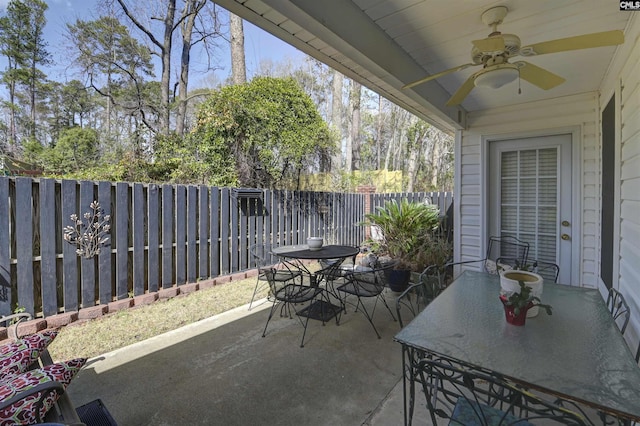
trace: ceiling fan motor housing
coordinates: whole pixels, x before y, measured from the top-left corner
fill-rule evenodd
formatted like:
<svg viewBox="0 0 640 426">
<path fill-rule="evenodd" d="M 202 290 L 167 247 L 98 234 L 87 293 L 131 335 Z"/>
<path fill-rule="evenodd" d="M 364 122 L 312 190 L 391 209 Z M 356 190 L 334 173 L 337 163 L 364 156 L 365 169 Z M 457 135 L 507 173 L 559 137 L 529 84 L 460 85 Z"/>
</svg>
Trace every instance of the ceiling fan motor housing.
<svg viewBox="0 0 640 426">
<path fill-rule="evenodd" d="M 513 34 L 501 34 L 498 36 L 503 38 L 505 47 L 503 51 L 497 53 L 502 55 L 506 58 L 512 57 L 517 55 L 520 51 L 521 43 L 520 39 L 517 35 Z M 478 64 L 486 63 L 489 58 L 496 55 L 496 52 L 486 52 L 480 51 L 477 47 L 473 46 L 471 54 L 473 63 Z"/>
</svg>

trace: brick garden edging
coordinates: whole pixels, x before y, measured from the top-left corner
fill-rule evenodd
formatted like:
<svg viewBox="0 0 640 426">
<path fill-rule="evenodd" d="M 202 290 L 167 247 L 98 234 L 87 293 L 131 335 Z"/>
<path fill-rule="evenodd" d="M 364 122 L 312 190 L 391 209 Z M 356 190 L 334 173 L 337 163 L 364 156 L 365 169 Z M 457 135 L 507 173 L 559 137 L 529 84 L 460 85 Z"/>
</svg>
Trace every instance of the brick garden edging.
<svg viewBox="0 0 640 426">
<path fill-rule="evenodd" d="M 44 318 L 37 318 L 30 321 L 24 321 L 19 324 L 19 335 L 32 334 L 42 330 L 59 328 L 80 320 L 88 320 L 98 318 L 108 314 L 135 307 L 149 305 L 158 300 L 172 298 L 182 294 L 186 295 L 201 290 L 207 289 L 216 286 L 257 276 L 258 270 L 254 269 L 233 274 L 222 276 L 193 283 L 189 283 L 164 289 L 160 289 L 156 292 L 146 294 L 111 302 L 107 304 L 83 308 L 78 311 L 61 313 Z M 7 328 L 0 326 L 0 346 L 8 337 Z"/>
</svg>

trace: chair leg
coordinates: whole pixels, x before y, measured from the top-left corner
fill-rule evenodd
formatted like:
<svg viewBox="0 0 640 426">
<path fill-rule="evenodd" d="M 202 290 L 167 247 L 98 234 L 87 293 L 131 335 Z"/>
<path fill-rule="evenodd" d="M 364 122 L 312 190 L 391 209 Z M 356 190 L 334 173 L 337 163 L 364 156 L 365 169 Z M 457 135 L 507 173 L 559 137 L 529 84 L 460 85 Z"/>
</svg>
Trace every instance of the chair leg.
<svg viewBox="0 0 640 426">
<path fill-rule="evenodd" d="M 270 321 L 271 320 L 279 302 L 275 299 L 274 300 L 272 307 L 271 307 L 269 315 L 263 331 L 262 337 L 265 337 L 268 325 Z"/>
</svg>

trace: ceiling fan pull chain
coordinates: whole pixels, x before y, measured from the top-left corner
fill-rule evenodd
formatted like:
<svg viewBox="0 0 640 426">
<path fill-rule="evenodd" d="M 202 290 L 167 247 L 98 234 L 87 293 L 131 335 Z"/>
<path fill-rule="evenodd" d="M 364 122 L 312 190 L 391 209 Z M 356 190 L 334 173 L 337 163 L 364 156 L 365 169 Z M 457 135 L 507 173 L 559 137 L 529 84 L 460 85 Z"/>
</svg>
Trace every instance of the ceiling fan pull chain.
<svg viewBox="0 0 640 426">
<path fill-rule="evenodd" d="M 520 70 L 518 67 L 518 94 L 521 94 L 521 81 L 520 74 Z"/>
</svg>

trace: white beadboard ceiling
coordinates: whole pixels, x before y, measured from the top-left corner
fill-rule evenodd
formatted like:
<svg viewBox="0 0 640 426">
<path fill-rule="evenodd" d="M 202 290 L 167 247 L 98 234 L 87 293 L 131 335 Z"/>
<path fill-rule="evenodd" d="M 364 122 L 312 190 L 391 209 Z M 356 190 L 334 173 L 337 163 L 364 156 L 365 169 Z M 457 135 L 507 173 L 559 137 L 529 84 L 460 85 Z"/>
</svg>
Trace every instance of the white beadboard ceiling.
<svg viewBox="0 0 640 426">
<path fill-rule="evenodd" d="M 410 89 L 401 89 L 403 85 L 430 74 L 471 62 L 471 41 L 486 38 L 492 30 L 481 21 L 481 13 L 494 6 L 507 6 L 509 13 L 497 30 L 519 36 L 523 46 L 554 39 L 611 30 L 624 30 L 633 12 L 619 11 L 619 2 L 612 0 L 505 0 L 499 1 L 477 0 L 216 0 L 220 5 L 298 48 L 443 129 L 463 128 L 467 112 L 540 100 L 597 90 L 618 47 L 605 47 L 535 56 L 523 59 L 565 78 L 566 82 L 550 90 L 542 90 L 525 81 L 516 81 L 498 89 L 474 88 L 461 105 L 454 107 L 444 106 L 448 99 L 469 76 L 480 68 L 474 67 L 459 71 Z M 518 82 L 522 91 L 518 95 Z"/>
</svg>

